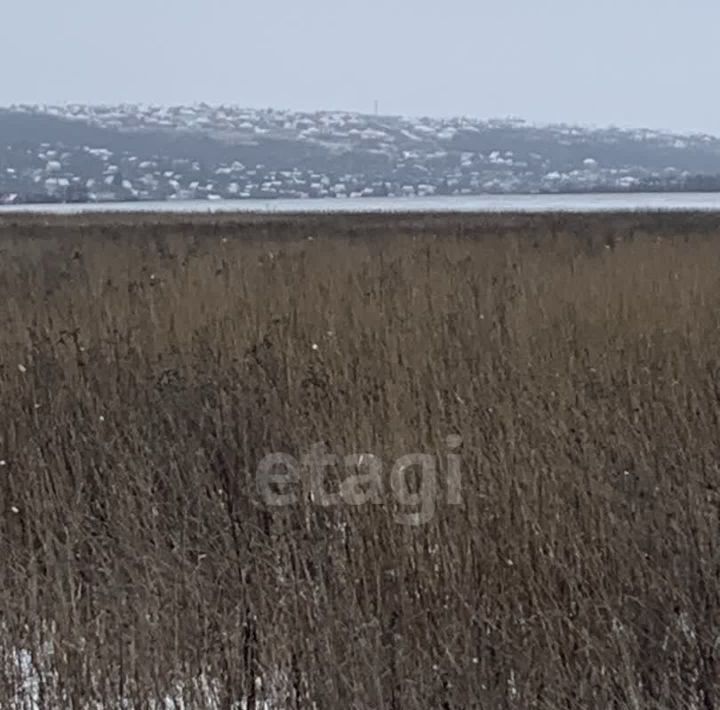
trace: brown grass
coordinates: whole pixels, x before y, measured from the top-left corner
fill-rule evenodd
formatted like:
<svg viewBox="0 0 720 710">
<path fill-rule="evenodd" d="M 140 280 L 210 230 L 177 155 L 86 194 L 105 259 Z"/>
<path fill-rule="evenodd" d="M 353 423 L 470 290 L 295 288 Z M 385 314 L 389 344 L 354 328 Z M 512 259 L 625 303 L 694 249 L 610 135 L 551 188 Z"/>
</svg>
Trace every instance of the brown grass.
<svg viewBox="0 0 720 710">
<path fill-rule="evenodd" d="M 490 708 L 720 708 L 720 228 L 717 215 L 282 217 L 5 219 L 0 228 L 0 708 L 367 708 L 399 710 Z M 443 471 L 449 433 L 462 436 L 463 505 L 450 507 L 441 499 L 430 523 L 412 528 L 397 523 L 398 506 L 388 494 L 379 505 L 321 507 L 309 499 L 284 509 L 268 509 L 257 496 L 254 474 L 262 457 L 275 450 L 300 456 L 318 441 L 337 453 L 373 452 L 387 463 L 408 452 L 437 453 Z"/>
</svg>

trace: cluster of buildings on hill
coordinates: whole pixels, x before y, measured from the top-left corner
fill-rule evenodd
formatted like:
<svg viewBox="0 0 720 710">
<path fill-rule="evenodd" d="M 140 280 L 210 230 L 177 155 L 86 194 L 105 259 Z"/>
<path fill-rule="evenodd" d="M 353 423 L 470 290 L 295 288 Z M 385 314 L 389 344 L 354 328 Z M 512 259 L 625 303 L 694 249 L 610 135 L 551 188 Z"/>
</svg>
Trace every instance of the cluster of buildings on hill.
<svg viewBox="0 0 720 710">
<path fill-rule="evenodd" d="M 649 131 L 587 130 L 566 126 L 534 127 L 517 120 L 487 121 L 367 116 L 342 112 L 309 113 L 217 107 L 101 106 L 68 105 L 63 107 L 18 106 L 0 113 L 0 122 L 15 120 L 13 139 L 0 144 L 0 202 L 47 201 L 206 200 L 455 195 L 495 193 L 709 189 L 720 189 L 720 150 L 717 140 L 707 136 L 683 137 Z M 717 162 L 717 171 L 707 170 Z"/>
</svg>

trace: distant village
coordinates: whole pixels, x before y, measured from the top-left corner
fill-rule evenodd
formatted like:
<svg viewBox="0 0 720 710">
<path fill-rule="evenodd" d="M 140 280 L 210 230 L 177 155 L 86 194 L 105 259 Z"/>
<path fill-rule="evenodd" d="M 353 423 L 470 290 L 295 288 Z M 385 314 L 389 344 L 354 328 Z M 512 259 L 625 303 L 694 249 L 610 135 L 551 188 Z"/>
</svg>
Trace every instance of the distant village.
<svg viewBox="0 0 720 710">
<path fill-rule="evenodd" d="M 465 118 L 446 119 L 389 117 L 338 112 L 309 113 L 200 105 L 189 107 L 68 105 L 64 106 L 16 106 L 0 111 L 0 202 L 7 205 L 28 202 L 105 202 L 139 200 L 208 200 L 457 195 L 513 193 L 680 190 L 719 190 L 720 143 L 712 136 L 674 136 L 652 131 L 593 130 L 567 126 L 536 127 L 515 119 L 481 121 Z"/>
</svg>

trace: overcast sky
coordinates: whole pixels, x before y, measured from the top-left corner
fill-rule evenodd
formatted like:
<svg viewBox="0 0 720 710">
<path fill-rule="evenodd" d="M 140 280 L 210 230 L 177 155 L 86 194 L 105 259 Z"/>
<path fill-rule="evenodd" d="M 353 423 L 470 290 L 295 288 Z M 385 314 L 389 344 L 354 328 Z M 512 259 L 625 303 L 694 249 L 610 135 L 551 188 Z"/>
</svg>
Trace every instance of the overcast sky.
<svg viewBox="0 0 720 710">
<path fill-rule="evenodd" d="M 93 0 L 4 0 L 0 25 L 0 104 L 85 102 L 228 103 L 254 107 L 372 111 L 375 98 L 383 113 L 419 115 L 519 116 L 538 122 L 563 121 L 600 125 L 641 126 L 720 133 L 720 41 L 720 2 L 714 0 L 360 0 Z"/>
</svg>

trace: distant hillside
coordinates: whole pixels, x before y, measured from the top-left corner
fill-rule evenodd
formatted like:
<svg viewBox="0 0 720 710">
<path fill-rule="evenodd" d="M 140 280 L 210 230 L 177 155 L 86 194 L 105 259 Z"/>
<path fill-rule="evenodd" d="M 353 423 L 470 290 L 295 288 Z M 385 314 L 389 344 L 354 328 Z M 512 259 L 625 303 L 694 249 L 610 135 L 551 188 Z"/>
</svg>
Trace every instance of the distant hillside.
<svg viewBox="0 0 720 710">
<path fill-rule="evenodd" d="M 202 106 L 168 108 L 143 106 L 96 107 L 88 106 L 21 106 L 0 110 L 0 201 L 85 201 L 359 196 L 665 190 L 720 190 L 720 139 L 705 135 L 682 136 L 647 130 L 588 129 L 564 125 L 537 127 L 518 120 L 420 119 L 335 112 L 305 113 Z"/>
</svg>

